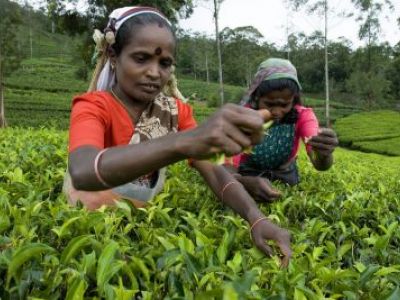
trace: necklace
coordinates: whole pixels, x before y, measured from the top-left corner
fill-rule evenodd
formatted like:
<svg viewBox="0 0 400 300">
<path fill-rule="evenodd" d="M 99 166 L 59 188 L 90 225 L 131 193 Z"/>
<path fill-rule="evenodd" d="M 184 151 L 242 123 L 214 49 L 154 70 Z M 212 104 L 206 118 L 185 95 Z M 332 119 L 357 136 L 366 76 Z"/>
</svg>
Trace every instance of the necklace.
<svg viewBox="0 0 400 300">
<path fill-rule="evenodd" d="M 114 98 L 123 106 L 134 123 L 136 125 L 140 118 L 140 116 L 137 116 L 130 111 L 126 105 L 116 94 L 113 89 L 112 87 L 110 90 L 110 91 Z"/>
</svg>

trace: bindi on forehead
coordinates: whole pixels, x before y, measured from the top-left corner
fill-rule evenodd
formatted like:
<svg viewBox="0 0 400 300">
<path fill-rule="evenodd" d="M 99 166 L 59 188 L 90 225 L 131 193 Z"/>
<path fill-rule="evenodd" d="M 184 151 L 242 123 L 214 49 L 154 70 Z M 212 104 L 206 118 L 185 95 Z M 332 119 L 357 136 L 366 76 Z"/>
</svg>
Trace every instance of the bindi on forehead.
<svg viewBox="0 0 400 300">
<path fill-rule="evenodd" d="M 162 54 L 162 50 L 161 47 L 158 47 L 156 48 L 154 53 L 156 54 L 154 55 L 158 55 L 158 56 Z"/>
</svg>

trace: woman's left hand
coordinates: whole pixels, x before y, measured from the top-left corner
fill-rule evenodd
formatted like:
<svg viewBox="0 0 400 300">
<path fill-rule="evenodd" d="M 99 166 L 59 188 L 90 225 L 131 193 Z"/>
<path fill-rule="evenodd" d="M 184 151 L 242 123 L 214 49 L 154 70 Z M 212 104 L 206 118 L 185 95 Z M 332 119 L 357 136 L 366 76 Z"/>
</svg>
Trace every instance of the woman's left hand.
<svg viewBox="0 0 400 300">
<path fill-rule="evenodd" d="M 312 146 L 313 151 L 314 151 L 321 155 L 326 156 L 330 156 L 338 144 L 338 140 L 336 134 L 332 129 L 328 128 L 320 128 L 318 132 L 318 135 L 312 137 L 307 143 L 308 145 Z"/>
</svg>

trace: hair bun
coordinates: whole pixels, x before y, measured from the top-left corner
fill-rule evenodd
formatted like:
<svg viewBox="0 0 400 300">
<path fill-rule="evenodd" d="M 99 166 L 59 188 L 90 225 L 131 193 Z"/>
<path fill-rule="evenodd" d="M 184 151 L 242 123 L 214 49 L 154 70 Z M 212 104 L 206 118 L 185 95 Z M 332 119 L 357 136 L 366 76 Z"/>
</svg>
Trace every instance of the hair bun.
<svg viewBox="0 0 400 300">
<path fill-rule="evenodd" d="M 115 35 L 113 31 L 109 30 L 107 30 L 105 34 L 105 39 L 109 45 L 113 45 L 115 42 Z"/>
</svg>

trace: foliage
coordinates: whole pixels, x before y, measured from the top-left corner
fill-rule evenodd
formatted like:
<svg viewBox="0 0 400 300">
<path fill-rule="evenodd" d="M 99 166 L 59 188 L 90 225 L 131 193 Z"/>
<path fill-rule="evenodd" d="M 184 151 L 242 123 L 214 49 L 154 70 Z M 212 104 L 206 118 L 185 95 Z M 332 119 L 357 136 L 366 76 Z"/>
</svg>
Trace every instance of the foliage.
<svg viewBox="0 0 400 300">
<path fill-rule="evenodd" d="M 288 270 L 279 269 L 278 257 L 267 258 L 253 247 L 249 237 L 247 224 L 239 217 L 219 204 L 201 179 L 184 162 L 171 166 L 165 188 L 151 203 L 147 209 L 136 209 L 125 202 L 120 202 L 118 206 L 89 213 L 80 207 L 70 208 L 61 190 L 66 164 L 66 132 L 49 129 L 32 130 L 9 128 L 0 133 L 0 297 L 6 299 L 22 298 L 65 299 L 103 298 L 108 299 L 131 299 L 140 295 L 145 299 L 395 299 L 399 293 L 400 256 L 398 250 L 400 243 L 399 227 L 400 185 L 398 174 L 399 158 L 386 158 L 378 155 L 354 153 L 338 149 L 334 168 L 321 174 L 314 171 L 303 152 L 299 160 L 303 183 L 290 189 L 280 185 L 284 198 L 273 204 L 261 205 L 261 209 L 274 221 L 289 229 L 293 236 L 293 258 Z"/>
<path fill-rule="evenodd" d="M 400 129 L 400 113 L 392 111 L 375 111 L 373 112 L 367 112 L 356 114 L 337 120 L 335 124 L 335 129 L 338 134 L 340 143 L 347 146 L 369 152 L 373 152 L 392 155 L 396 155 L 400 156 Z"/>
<path fill-rule="evenodd" d="M 377 103 L 381 102 L 382 103 L 388 93 L 390 89 L 390 83 L 384 76 L 381 72 L 364 72 L 358 71 L 353 73 L 347 81 L 347 87 L 359 100 L 360 104 L 364 106 L 369 109 L 373 109 L 377 107 Z"/>
<path fill-rule="evenodd" d="M 0 33 L 1 31 L 0 40 L 0 80 L 3 80 L 2 76 L 8 75 L 12 72 L 19 67 L 20 62 L 22 58 L 21 50 L 16 47 L 16 34 L 18 26 L 21 22 L 21 12 L 20 8 L 16 3 L 6 0 L 0 0 L 0 5 L 2 9 L 0 11 Z"/>
<path fill-rule="evenodd" d="M 342 39 L 336 42 L 329 42 L 329 75 L 332 85 L 332 98 L 338 100 L 352 93 L 353 106 L 367 103 L 369 107 L 393 108 L 399 100 L 398 83 L 398 47 L 384 43 L 378 44 L 378 41 L 356 49 L 349 40 Z M 33 58 L 46 57 L 58 58 L 65 63 L 71 63 L 75 74 L 87 81 L 92 71 L 91 59 L 94 45 L 90 36 L 93 27 L 104 28 L 106 12 L 120 1 L 108 1 L 99 9 L 92 9 L 95 2 L 91 2 L 89 15 L 69 16 L 69 25 L 58 23 L 58 33 L 49 33 L 51 23 L 43 13 L 25 8 L 21 10 L 23 24 L 17 31 L 17 49 L 21 49 L 25 56 L 30 56 L 30 43 L 29 32 L 32 31 Z M 259 63 L 269 57 L 287 57 L 287 47 L 281 48 L 269 42 L 268 37 L 262 38 L 256 28 L 246 26 L 237 28 L 226 28 L 221 32 L 222 41 L 224 84 L 240 85 L 244 90 L 254 74 Z M 180 77 L 212 83 L 218 81 L 218 65 L 214 38 L 202 34 L 177 30 L 177 70 Z M 305 93 L 321 97 L 324 90 L 324 62 L 323 33 L 316 31 L 308 35 L 301 32 L 294 32 L 289 36 L 290 50 L 290 59 L 296 67 Z M 191 11 L 192 1 L 176 2 L 161 1 L 156 5 L 169 5 L 176 8 L 181 7 L 184 14 Z M 63 6 L 55 7 L 60 17 L 57 21 L 66 20 L 68 14 L 73 13 L 77 2 L 72 0 L 67 9 Z M 72 26 L 74 30 L 83 27 L 89 30 L 83 33 L 79 29 L 74 39 L 59 33 Z M 364 75 L 367 84 L 360 84 L 359 80 L 362 73 L 377 74 L 377 78 Z M 231 93 L 228 88 L 227 100 L 237 98 L 238 92 Z M 212 107 L 214 97 L 207 97 Z M 95 17 L 98 23 L 87 19 Z M 51 1 L 57 4 L 66 1 Z M 374 91 L 368 91 L 372 86 Z"/>
<path fill-rule="evenodd" d="M 105 28 L 110 14 L 113 10 L 122 7 L 136 5 L 151 6 L 158 9 L 174 23 L 177 23 L 177 17 L 189 17 L 193 10 L 193 5 L 192 0 L 165 1 L 161 0 L 138 0 L 134 1 L 122 0 L 90 0 L 86 1 L 85 10 L 82 9 L 82 3 L 78 1 L 62 0 L 46 0 L 47 5 L 46 8 L 48 14 L 57 25 L 59 32 L 63 32 L 73 36 L 78 35 L 83 37 L 76 46 L 75 60 L 79 62 L 79 68 L 76 73 L 79 78 L 87 80 L 89 74 L 93 68 L 92 63 L 92 57 L 94 50 L 94 46 L 92 38 L 93 29 L 97 28 L 101 30 Z"/>
</svg>

